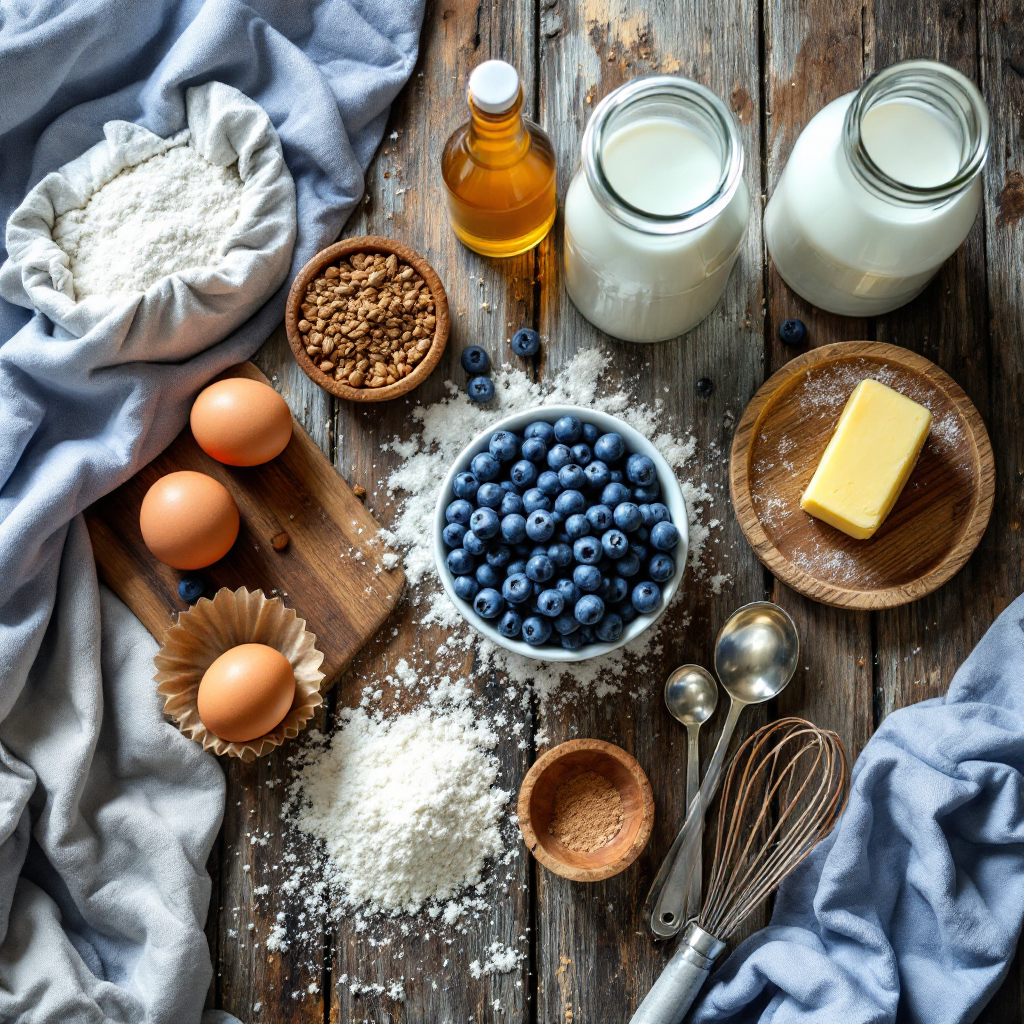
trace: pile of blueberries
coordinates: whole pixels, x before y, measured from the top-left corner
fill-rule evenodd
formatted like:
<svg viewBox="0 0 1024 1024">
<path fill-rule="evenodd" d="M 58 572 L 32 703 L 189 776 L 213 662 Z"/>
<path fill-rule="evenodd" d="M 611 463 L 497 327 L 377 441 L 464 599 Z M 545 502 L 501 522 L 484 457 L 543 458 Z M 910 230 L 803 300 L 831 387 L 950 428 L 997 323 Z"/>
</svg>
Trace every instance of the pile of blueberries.
<svg viewBox="0 0 1024 1024">
<path fill-rule="evenodd" d="M 663 600 L 661 585 L 673 578 L 676 568 L 672 553 L 681 538 L 661 497 L 654 462 L 646 455 L 630 454 L 620 433 L 606 433 L 570 414 L 552 422 L 533 421 L 521 436 L 501 429 L 490 436 L 488 450 L 474 456 L 469 471 L 460 472 L 453 481 L 454 499 L 447 505 L 443 537 L 456 594 L 485 619 L 494 621 L 500 635 L 539 646 L 550 642 L 571 650 L 595 642 L 615 642 L 628 622 L 657 610 Z"/>
</svg>

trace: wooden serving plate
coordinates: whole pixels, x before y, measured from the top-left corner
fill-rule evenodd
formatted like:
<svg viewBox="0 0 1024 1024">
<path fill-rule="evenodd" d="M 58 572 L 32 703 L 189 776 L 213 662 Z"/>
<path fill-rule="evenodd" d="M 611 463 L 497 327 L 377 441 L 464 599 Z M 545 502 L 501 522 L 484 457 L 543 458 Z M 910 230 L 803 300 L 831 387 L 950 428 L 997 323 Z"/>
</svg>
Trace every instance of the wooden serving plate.
<svg viewBox="0 0 1024 1024">
<path fill-rule="evenodd" d="M 199 448 L 188 425 L 166 450 L 123 485 L 85 511 L 100 577 L 135 613 L 158 640 L 188 604 L 178 598 L 177 587 L 183 573 L 159 562 L 144 545 L 139 526 L 139 511 L 144 494 L 159 477 L 180 469 L 207 473 L 224 484 L 235 498 L 242 519 L 238 538 L 225 558 L 198 572 L 210 582 L 208 597 L 221 587 L 260 589 L 269 597 L 279 596 L 305 620 L 323 654 L 324 691 L 331 686 L 356 654 L 385 621 L 405 588 L 402 569 L 383 569 L 384 546 L 377 536 L 380 526 L 293 417 L 293 437 L 282 454 L 264 465 L 244 468 L 222 465 Z M 243 376 L 269 383 L 256 366 L 246 363 L 228 370 L 222 377 Z M 284 551 L 274 550 L 271 540 L 284 531 L 290 539 Z"/>
<path fill-rule="evenodd" d="M 742 530 L 762 562 L 782 581 L 808 598 L 835 606 L 860 609 L 888 609 L 920 598 L 944 584 L 962 567 L 981 539 L 992 512 L 995 483 L 993 454 L 985 425 L 969 398 L 945 372 L 923 356 L 897 346 L 867 341 L 830 344 L 801 354 L 772 376 L 755 395 L 741 418 L 733 442 L 730 466 L 731 497 Z M 854 385 L 870 376 L 932 409 L 932 430 L 911 476 L 889 517 L 870 540 L 856 540 L 804 513 L 799 504 Z"/>
</svg>

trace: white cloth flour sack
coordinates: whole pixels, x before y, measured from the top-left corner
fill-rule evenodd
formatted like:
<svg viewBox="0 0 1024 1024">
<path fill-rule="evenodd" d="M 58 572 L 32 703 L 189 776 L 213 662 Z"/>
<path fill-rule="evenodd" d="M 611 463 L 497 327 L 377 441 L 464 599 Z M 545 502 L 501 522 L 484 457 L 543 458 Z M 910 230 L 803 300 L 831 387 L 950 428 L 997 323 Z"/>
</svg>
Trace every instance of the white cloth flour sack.
<svg viewBox="0 0 1024 1024">
<path fill-rule="evenodd" d="M 131 122 L 111 121 L 104 126 L 105 140 L 39 181 L 12 215 L 7 226 L 8 259 L 0 269 L 0 294 L 11 302 L 37 309 L 75 338 L 95 332 L 98 346 L 112 345 L 116 360 L 179 361 L 200 353 L 243 323 L 276 291 L 287 275 L 296 234 L 296 202 L 294 182 L 284 160 L 280 140 L 265 110 L 239 91 L 218 81 L 186 90 L 187 129 L 166 140 Z M 87 256 L 93 285 L 75 290 L 70 257 L 53 239 L 54 226 L 63 215 L 84 209 L 91 197 L 125 170 L 156 156 L 190 144 L 210 163 L 225 169 L 236 163 L 241 185 L 237 220 L 228 215 L 212 262 L 157 276 L 145 272 L 161 254 L 157 245 L 104 243 Z M 196 196 L 196 208 L 205 213 L 230 200 L 231 187 L 204 182 L 207 194 Z M 205 237 L 190 239 L 184 230 L 180 244 L 187 254 L 202 252 L 212 236 L 207 223 Z M 108 221 L 116 219 L 116 189 L 127 177 L 98 198 L 106 201 Z M 106 295 L 92 291 L 96 279 L 117 279 L 120 290 Z M 170 163 L 188 174 L 191 154 L 181 152 Z M 72 216 L 61 223 L 66 236 L 74 228 Z M 157 277 L 142 291 L 132 289 L 148 277 Z M 87 234 L 79 232 L 78 245 L 90 245 Z M 131 189 L 122 188 L 127 202 Z"/>
</svg>

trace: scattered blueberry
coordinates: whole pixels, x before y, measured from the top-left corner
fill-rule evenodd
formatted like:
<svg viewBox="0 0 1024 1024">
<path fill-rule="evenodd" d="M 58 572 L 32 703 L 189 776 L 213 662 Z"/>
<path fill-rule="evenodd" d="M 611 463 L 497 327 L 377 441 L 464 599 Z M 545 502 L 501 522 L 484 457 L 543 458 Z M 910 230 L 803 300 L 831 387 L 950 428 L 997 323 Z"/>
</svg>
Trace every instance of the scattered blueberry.
<svg viewBox="0 0 1024 1024">
<path fill-rule="evenodd" d="M 461 353 L 461 364 L 466 373 L 474 376 L 487 374 L 491 368 L 491 361 L 487 352 L 479 346 L 469 346 Z"/>
<path fill-rule="evenodd" d="M 199 600 L 206 590 L 206 582 L 202 577 L 196 576 L 185 576 L 179 581 L 178 588 L 178 595 L 181 600 L 191 604 Z"/>
<path fill-rule="evenodd" d="M 494 433 L 490 438 L 488 447 L 489 453 L 501 462 L 507 462 L 514 461 L 519 452 L 519 442 L 516 436 L 508 431 L 502 430 Z"/>
<path fill-rule="evenodd" d="M 650 614 L 660 605 L 662 596 L 660 588 L 650 581 L 645 581 L 638 584 L 632 591 L 631 600 L 634 608 L 641 614 Z"/>
<path fill-rule="evenodd" d="M 618 433 L 607 433 L 597 438 L 593 445 L 594 457 L 608 463 L 613 463 L 621 459 L 625 452 L 625 441 Z"/>
<path fill-rule="evenodd" d="M 513 335 L 511 341 L 511 346 L 514 353 L 522 357 L 534 356 L 540 349 L 540 337 L 537 331 L 530 328 L 522 328 Z"/>
<path fill-rule="evenodd" d="M 473 609 L 482 617 L 488 619 L 496 618 L 504 611 L 505 603 L 501 595 L 497 590 L 490 588 L 480 590 L 473 602 Z"/>
<path fill-rule="evenodd" d="M 522 625 L 522 617 L 516 612 L 510 609 L 505 611 L 497 627 L 500 634 L 508 638 L 515 638 L 521 633 Z"/>
<path fill-rule="evenodd" d="M 479 584 L 473 575 L 463 575 L 455 577 L 454 588 L 457 596 L 466 601 L 470 601 L 475 597 L 479 590 Z"/>
<path fill-rule="evenodd" d="M 545 643 L 550 637 L 552 630 L 550 621 L 546 618 L 538 616 L 531 616 L 522 623 L 522 635 L 526 642 L 532 645 L 539 645 Z"/>
<path fill-rule="evenodd" d="M 680 537 L 678 529 L 670 521 L 662 521 L 654 524 L 651 529 L 650 538 L 651 545 L 660 551 L 669 551 L 675 548 L 679 542 Z"/>
<path fill-rule="evenodd" d="M 584 626 L 596 624 L 602 617 L 605 609 L 604 602 L 592 592 L 580 598 L 574 609 L 574 614 L 578 622 Z"/>
<path fill-rule="evenodd" d="M 714 391 L 715 386 L 713 380 L 709 377 L 704 376 L 696 382 L 696 391 L 699 397 L 709 397 Z"/>
<path fill-rule="evenodd" d="M 490 378 L 482 376 L 478 376 L 470 379 L 467 384 L 467 392 L 470 399 L 475 402 L 482 404 L 489 402 L 494 398 L 495 394 L 494 384 Z"/>
<path fill-rule="evenodd" d="M 468 575 L 474 572 L 475 562 L 473 556 L 463 548 L 456 548 L 449 552 L 447 556 L 447 565 L 450 572 L 456 576 Z"/>
<path fill-rule="evenodd" d="M 778 332 L 780 339 L 784 344 L 793 346 L 802 344 L 806 338 L 807 334 L 807 329 L 805 324 L 799 319 L 792 318 L 786 320 L 781 324 Z"/>
</svg>

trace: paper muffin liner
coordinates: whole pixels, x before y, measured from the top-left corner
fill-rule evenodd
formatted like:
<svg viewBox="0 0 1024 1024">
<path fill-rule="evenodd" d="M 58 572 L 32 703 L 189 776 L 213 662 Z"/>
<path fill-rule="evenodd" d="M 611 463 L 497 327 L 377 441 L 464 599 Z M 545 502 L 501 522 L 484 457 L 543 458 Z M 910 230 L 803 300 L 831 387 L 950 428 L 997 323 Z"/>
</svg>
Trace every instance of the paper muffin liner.
<svg viewBox="0 0 1024 1024">
<path fill-rule="evenodd" d="M 303 729 L 323 700 L 320 689 L 325 674 L 319 670 L 325 656 L 315 648 L 316 636 L 305 629 L 306 623 L 279 598 L 269 599 L 260 591 L 221 588 L 212 599 L 202 598 L 187 612 L 180 613 L 177 623 L 166 630 L 160 650 L 154 658 L 156 690 L 165 698 L 164 712 L 174 721 L 181 732 L 214 753 L 249 761 L 266 754 Z M 206 728 L 198 715 L 197 700 L 199 685 L 208 667 L 226 650 L 244 643 L 261 643 L 279 650 L 290 662 L 295 676 L 296 694 L 288 714 L 274 730 L 251 741 L 240 743 L 225 741 Z"/>
</svg>

